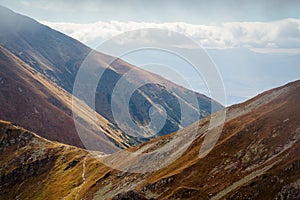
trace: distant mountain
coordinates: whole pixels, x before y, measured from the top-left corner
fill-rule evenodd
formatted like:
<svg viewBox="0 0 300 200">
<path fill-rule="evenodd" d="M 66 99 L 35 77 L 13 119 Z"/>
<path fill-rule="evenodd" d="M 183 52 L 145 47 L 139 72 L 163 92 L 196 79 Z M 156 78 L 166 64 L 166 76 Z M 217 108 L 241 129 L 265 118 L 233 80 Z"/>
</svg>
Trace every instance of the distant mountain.
<svg viewBox="0 0 300 200">
<path fill-rule="evenodd" d="M 100 53 L 94 52 L 93 58 L 97 61 L 96 70 L 87 72 L 92 78 L 97 70 L 103 70 L 105 65 L 111 64 L 100 80 L 96 94 L 96 111 L 112 123 L 116 123 L 113 116 L 111 106 L 111 101 L 118 105 L 121 100 L 111 98 L 114 88 L 116 84 L 124 74 L 130 70 L 136 71 L 137 75 L 132 79 L 126 79 L 133 88 L 141 81 L 147 78 L 156 82 L 152 84 L 147 84 L 138 88 L 131 98 L 129 106 L 129 110 L 134 122 L 140 127 L 147 126 L 150 122 L 149 109 L 157 104 L 162 105 L 166 111 L 167 115 L 166 124 L 157 135 L 164 135 L 175 131 L 183 127 L 180 127 L 181 114 L 180 105 L 186 108 L 189 115 L 184 117 L 186 123 L 182 126 L 186 126 L 197 120 L 223 108 L 223 106 L 216 102 L 205 96 L 186 89 L 170 82 L 161 77 L 139 69 L 134 66 L 119 59 Z M 0 43 L 11 52 L 24 62 L 68 92 L 72 93 L 74 82 L 79 68 L 82 62 L 91 51 L 91 49 L 79 42 L 65 35 L 39 23 L 32 19 L 15 13 L 3 7 L 0 7 Z M 193 104 L 189 99 L 192 95 L 196 95 L 198 105 Z M 152 129 L 147 131 L 151 134 L 156 132 Z M 163 117 L 164 113 L 161 110 L 158 114 Z M 120 106 L 118 109 L 125 110 L 124 106 Z"/>
<path fill-rule="evenodd" d="M 211 134 L 214 130 L 205 131 L 210 117 L 205 118 L 175 134 L 164 136 L 129 150 L 136 156 L 122 160 L 115 159 L 122 156 L 122 151 L 112 155 L 104 155 L 100 152 L 91 154 L 84 150 L 43 139 L 33 133 L 16 126 L 8 122 L 0 121 L 0 189 L 0 199 L 56 199 L 60 198 L 83 199 L 193 199 L 299 199 L 300 193 L 300 133 L 300 108 L 298 104 L 300 97 L 300 80 L 266 92 L 244 103 L 227 108 L 227 116 L 221 136 L 214 148 L 205 158 L 198 154 L 202 143 L 204 134 Z M 163 147 L 165 156 L 172 155 L 175 149 L 173 138 L 188 135 L 199 126 L 203 127 L 197 133 L 197 138 L 190 146 L 185 153 L 168 166 L 157 171 L 145 173 L 136 173 L 124 172 L 107 167 L 100 162 L 106 160 L 116 165 L 121 164 L 128 170 L 141 155 L 150 154 Z M 144 160 L 140 163 L 145 167 L 152 164 L 151 160 Z M 155 159 L 166 159 L 166 157 Z"/>
</svg>

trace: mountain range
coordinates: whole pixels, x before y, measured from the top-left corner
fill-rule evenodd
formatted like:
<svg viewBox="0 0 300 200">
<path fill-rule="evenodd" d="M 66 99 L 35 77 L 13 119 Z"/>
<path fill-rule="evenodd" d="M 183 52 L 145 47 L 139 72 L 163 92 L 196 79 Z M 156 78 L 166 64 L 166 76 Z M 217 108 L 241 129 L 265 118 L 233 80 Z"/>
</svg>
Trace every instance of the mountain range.
<svg viewBox="0 0 300 200">
<path fill-rule="evenodd" d="M 195 92 L 173 83 L 160 76 L 141 69 L 120 59 L 93 50 L 83 44 L 32 19 L 0 6 L 0 174 L 0 199 L 110 199 L 114 200 L 133 199 L 205 199 L 300 199 L 300 109 L 299 105 L 300 93 L 300 80 L 267 91 L 243 103 L 226 107 L 204 95 Z M 88 56 L 92 62 L 84 73 L 89 79 L 81 86 L 88 87 L 91 80 L 97 80 L 98 71 L 103 71 L 98 84 L 85 92 L 95 92 L 95 106 L 92 101 L 73 95 L 79 71 Z M 113 93 L 119 81 L 124 81 L 129 88 L 136 88 L 129 101 L 128 108 L 124 107 L 121 96 L 114 98 Z M 113 113 L 113 105 L 117 108 L 119 116 L 124 119 L 123 125 L 127 126 L 124 112 L 129 111 L 134 123 L 142 129 L 141 133 L 129 128 L 126 133 L 119 125 Z M 148 126 L 153 117 L 158 120 L 165 117 L 166 122 L 160 131 Z M 182 114 L 181 105 L 185 108 L 188 114 L 184 119 L 185 123 L 181 123 Z M 154 108 L 159 108 L 151 119 L 149 112 Z M 213 119 L 218 119 L 221 123 L 210 126 Z M 134 72 L 135 77 L 126 77 L 127 72 Z M 144 81 L 149 79 L 150 83 L 140 86 Z M 190 101 L 194 96 L 198 102 Z M 225 116 L 224 121 L 218 116 Z"/>
<path fill-rule="evenodd" d="M 1 159 L 0 166 L 1 186 L 0 199 L 146 199 L 286 199 L 298 199 L 300 194 L 300 160 L 299 156 L 300 146 L 300 112 L 298 102 L 300 95 L 300 80 L 266 92 L 244 103 L 227 108 L 227 117 L 220 138 L 212 151 L 205 158 L 198 154 L 203 141 L 203 135 L 210 133 L 201 129 L 197 134 L 196 138 L 185 152 L 177 159 L 167 166 L 156 171 L 143 173 L 132 173 L 112 168 L 106 165 L 107 161 L 121 163 L 115 159 L 122 156 L 122 151 L 109 155 L 98 152 L 90 152 L 86 150 L 56 142 L 52 142 L 9 122 L 0 121 L 0 153 Z M 161 137 L 128 150 L 138 157 L 140 153 L 149 154 L 161 148 L 172 150 L 172 137 L 188 135 L 197 126 L 206 127 L 210 116 L 185 129 L 173 134 Z M 123 157 L 122 162 L 129 166 L 134 165 L 132 158 L 127 160 Z M 143 160 L 143 166 L 151 165 L 152 160 Z"/>
</svg>

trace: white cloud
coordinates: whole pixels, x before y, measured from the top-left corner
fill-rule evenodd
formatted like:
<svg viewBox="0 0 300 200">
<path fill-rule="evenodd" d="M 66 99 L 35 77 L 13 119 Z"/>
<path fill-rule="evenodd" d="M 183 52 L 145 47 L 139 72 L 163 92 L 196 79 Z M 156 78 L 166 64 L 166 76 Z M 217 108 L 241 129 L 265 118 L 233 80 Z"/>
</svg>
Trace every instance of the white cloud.
<svg viewBox="0 0 300 200">
<path fill-rule="evenodd" d="M 95 47 L 99 45 L 103 41 L 125 32 L 145 28 L 157 28 L 166 29 L 184 34 L 196 41 L 204 48 L 224 48 L 241 47 L 271 49 L 300 49 L 300 19 L 285 19 L 280 21 L 268 22 L 235 22 L 225 23 L 218 25 L 194 25 L 181 22 L 173 23 L 155 23 L 133 22 L 122 22 L 116 21 L 104 22 L 100 21 L 98 22 L 85 24 L 48 22 L 42 20 L 42 23 L 62 32 L 90 46 Z"/>
</svg>

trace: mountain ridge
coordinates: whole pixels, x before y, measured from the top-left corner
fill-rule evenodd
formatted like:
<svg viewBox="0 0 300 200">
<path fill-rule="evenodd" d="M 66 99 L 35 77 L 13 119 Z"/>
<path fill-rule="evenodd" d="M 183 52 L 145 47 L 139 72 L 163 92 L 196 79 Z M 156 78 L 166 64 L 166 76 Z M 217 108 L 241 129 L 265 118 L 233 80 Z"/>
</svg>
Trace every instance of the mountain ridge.
<svg viewBox="0 0 300 200">
<path fill-rule="evenodd" d="M 186 89 L 156 75 L 138 68 L 120 59 L 94 51 L 78 41 L 48 27 L 43 25 L 32 19 L 20 15 L 1 7 L 0 20 L 0 43 L 7 49 L 26 63 L 53 82 L 71 94 L 73 90 L 74 83 L 81 65 L 88 55 L 93 57 L 90 59 L 96 63 L 92 70 L 88 71 L 89 78 L 99 78 L 94 77 L 98 70 L 105 70 L 100 80 L 96 89 L 95 108 L 98 113 L 111 122 L 117 125 L 112 113 L 112 101 L 119 106 L 121 100 L 117 99 L 112 99 L 112 95 L 115 86 L 125 73 L 133 69 L 137 75 L 133 78 L 127 78 L 126 80 L 129 85 L 134 87 L 145 79 L 149 79 L 154 84 L 147 84 L 140 87 L 136 90 L 131 98 L 129 106 L 129 110 L 134 122 L 141 127 L 145 127 L 150 123 L 149 110 L 159 104 L 163 106 L 167 113 L 167 117 L 166 124 L 156 136 L 167 134 L 182 128 L 181 117 L 180 103 L 186 107 L 189 113 L 189 116 L 183 116 L 186 121 L 185 126 L 213 112 L 224 108 L 219 103 L 205 96 Z M 194 103 L 189 100 L 194 95 L 197 101 Z M 150 134 L 156 133 L 154 129 L 149 129 Z M 125 113 L 123 105 L 121 108 L 121 113 Z M 160 110 L 159 115 L 164 116 L 164 113 Z M 95 105 L 89 105 L 91 108 Z"/>
<path fill-rule="evenodd" d="M 10 188 L 17 188 L 20 183 L 23 190 L 0 190 L 0 198 L 13 199 L 17 195 L 23 199 L 42 197 L 49 195 L 48 199 L 62 197 L 74 199 L 112 199 L 117 200 L 125 198 L 154 199 L 271 199 L 296 199 L 300 194 L 300 159 L 298 155 L 300 151 L 300 116 L 298 101 L 300 94 L 300 80 L 275 89 L 267 91 L 244 103 L 226 108 L 229 114 L 218 142 L 210 153 L 204 157 L 199 157 L 199 150 L 203 142 L 203 134 L 209 134 L 204 131 L 206 124 L 210 117 L 205 118 L 183 130 L 173 134 L 164 136 L 130 149 L 128 150 L 138 156 L 138 152 L 149 153 L 165 146 L 172 145 L 169 140 L 173 137 L 187 134 L 191 131 L 196 131 L 195 126 L 204 127 L 198 133 L 197 137 L 186 151 L 176 160 L 165 167 L 153 172 L 139 173 L 132 173 L 111 168 L 104 165 L 103 160 L 107 159 L 113 161 L 119 153 L 110 155 L 94 152 L 89 153 L 85 150 L 74 147 L 37 138 L 52 148 L 44 148 L 43 153 L 34 152 L 36 148 L 40 149 L 40 144 L 28 145 L 15 142 L 11 145 L 9 135 L 16 131 L 22 136 L 26 131 L 10 123 L 0 121 L 0 157 L 4 158 L 0 164 L 0 180 L 9 180 Z M 15 161 L 21 158 L 24 152 L 25 158 L 38 153 L 41 159 L 46 155 L 50 158 L 54 156 L 56 161 L 48 178 L 42 174 L 48 174 L 50 169 L 43 171 L 31 172 L 27 179 L 31 184 L 20 178 L 16 179 L 12 178 L 15 170 L 4 167 L 20 163 Z M 37 189 L 31 188 L 43 177 L 43 184 Z M 54 189 L 56 184 L 63 181 L 64 190 Z M 19 173 L 22 178 L 26 172 L 25 167 Z M 33 162 L 32 166 L 45 165 Z M 135 164 L 128 160 L 128 166 Z M 150 164 L 143 160 L 144 165 Z M 44 154 L 52 149 L 50 154 Z M 65 182 L 66 179 L 73 183 Z M 56 191 L 57 196 L 52 195 Z M 36 182 L 33 186 L 31 181 Z M 69 179 L 71 173 L 73 178 Z M 43 186 L 49 184 L 48 188 Z"/>
</svg>

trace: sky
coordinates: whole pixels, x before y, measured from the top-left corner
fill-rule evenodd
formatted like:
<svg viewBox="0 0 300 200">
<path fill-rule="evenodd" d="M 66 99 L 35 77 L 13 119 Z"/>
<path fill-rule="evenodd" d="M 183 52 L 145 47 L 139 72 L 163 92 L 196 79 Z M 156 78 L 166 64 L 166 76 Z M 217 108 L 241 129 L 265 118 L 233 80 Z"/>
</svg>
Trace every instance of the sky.
<svg viewBox="0 0 300 200">
<path fill-rule="evenodd" d="M 235 21 L 274 21 L 286 18 L 300 18 L 300 2 L 297 0 L 248 0 L 184 0 L 154 0 L 150 1 L 146 0 L 88 0 L 84 1 L 80 0 L 22 0 L 18 1 L 4 0 L 0 0 L 0 4 L 16 11 L 20 13 L 25 14 L 42 21 L 63 22 L 90 23 L 100 21 L 109 21 L 113 20 L 126 22 L 127 21 L 150 22 L 162 23 L 169 22 L 182 22 L 194 24 L 205 24 Z"/>
<path fill-rule="evenodd" d="M 243 101 L 252 97 L 263 91 L 300 78 L 300 23 L 300 1 L 296 0 L 225 0 L 183 0 L 105 0 L 89 0 L 85 1 L 75 0 L 22 0 L 18 1 L 0 0 L 0 4 L 9 8 L 16 12 L 29 16 L 40 22 L 64 33 L 76 39 L 93 48 L 97 48 L 104 42 L 110 40 L 118 35 L 143 28 L 156 28 L 170 30 L 192 39 L 201 47 L 205 49 L 218 68 L 223 78 L 228 100 L 227 105 L 229 105 Z M 140 67 L 150 55 L 140 53 L 122 57 L 127 61 Z M 122 38 L 122 42 L 116 43 L 114 48 L 123 48 L 125 44 L 129 46 L 133 43 L 137 43 L 137 37 L 131 37 L 127 35 Z M 203 88 L 199 89 L 197 84 L 198 80 L 191 72 L 187 79 L 194 83 L 190 88 L 200 92 L 204 92 Z M 159 36 L 151 36 L 151 41 L 158 44 L 167 42 Z M 183 65 L 177 64 L 181 62 L 171 62 L 175 69 L 182 69 Z M 182 48 L 190 49 L 188 46 L 179 42 Z M 151 52 L 151 56 L 155 55 L 159 57 L 164 55 Z M 160 74 L 167 78 L 168 74 Z M 177 40 L 175 44 L 179 47 Z"/>
<path fill-rule="evenodd" d="M 300 1 L 296 0 L 254 0 L 250 1 L 242 0 L 212 0 L 208 1 L 198 0 L 155 0 L 151 1 L 141 0 L 89 0 L 85 1 L 75 0 L 22 0 L 18 1 L 4 0 L 0 0 L 0 4 L 9 8 L 17 12 L 31 17 L 49 26 L 73 37 L 94 48 L 95 48 L 102 42 L 124 32 L 144 28 L 163 28 L 178 32 L 186 35 L 197 41 L 203 48 L 222 48 L 245 47 L 261 52 L 278 52 L 299 53 L 300 41 Z"/>
</svg>

